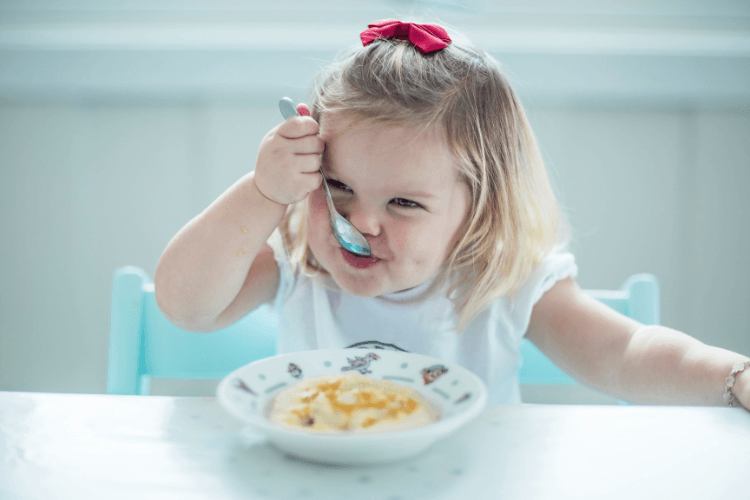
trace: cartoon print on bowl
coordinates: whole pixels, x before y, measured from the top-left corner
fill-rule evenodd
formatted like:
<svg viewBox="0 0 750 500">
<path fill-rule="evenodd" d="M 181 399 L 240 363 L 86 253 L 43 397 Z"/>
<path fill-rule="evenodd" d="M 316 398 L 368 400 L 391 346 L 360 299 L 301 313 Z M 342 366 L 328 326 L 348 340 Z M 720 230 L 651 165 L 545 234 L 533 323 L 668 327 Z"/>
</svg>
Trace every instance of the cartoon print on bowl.
<svg viewBox="0 0 750 500">
<path fill-rule="evenodd" d="M 440 364 L 436 364 L 424 369 L 419 372 L 423 375 L 424 385 L 428 385 L 436 380 L 445 373 L 449 371 L 444 365 Z"/>
<path fill-rule="evenodd" d="M 293 363 L 290 363 L 288 368 L 288 372 L 294 377 L 299 379 L 302 375 L 302 371 L 299 366 Z"/>
<path fill-rule="evenodd" d="M 341 371 L 355 370 L 359 371 L 363 375 L 372 372 L 368 369 L 371 361 L 381 359 L 378 355 L 374 353 L 368 353 L 365 357 L 361 357 L 357 356 L 353 359 L 347 358 L 348 363 L 349 361 L 350 366 L 341 367 Z"/>
<path fill-rule="evenodd" d="M 471 397 L 471 393 L 465 393 L 462 397 L 457 400 L 454 404 L 458 404 L 463 402 L 467 400 Z"/>
<path fill-rule="evenodd" d="M 243 380 L 242 380 L 238 378 L 236 379 L 235 380 L 235 388 L 245 391 L 250 394 L 256 396 L 257 396 L 257 394 L 245 384 Z"/>
</svg>

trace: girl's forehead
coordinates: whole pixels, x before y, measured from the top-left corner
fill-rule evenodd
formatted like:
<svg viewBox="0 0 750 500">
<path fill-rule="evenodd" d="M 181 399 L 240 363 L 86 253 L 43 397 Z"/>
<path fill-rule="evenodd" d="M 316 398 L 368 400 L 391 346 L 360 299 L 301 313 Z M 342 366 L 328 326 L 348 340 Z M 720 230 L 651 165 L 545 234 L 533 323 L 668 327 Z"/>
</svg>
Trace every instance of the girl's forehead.
<svg viewBox="0 0 750 500">
<path fill-rule="evenodd" d="M 337 156 L 343 153 L 358 153 L 377 152 L 381 154 L 391 153 L 395 158 L 404 157 L 414 159 L 426 155 L 432 157 L 443 157 L 452 163 L 451 159 L 452 155 L 448 147 L 442 128 L 437 126 L 423 127 L 417 124 L 378 122 L 344 114 L 329 115 L 321 118 L 320 125 L 320 135 L 326 144 L 326 149 L 329 154 L 332 145 L 335 150 L 333 154 Z M 342 148 L 349 150 L 356 147 L 356 151 L 341 151 Z"/>
<path fill-rule="evenodd" d="M 319 120 L 320 128 L 320 135 L 325 139 L 334 139 L 344 134 L 358 130 L 365 126 L 366 122 L 357 118 L 354 115 L 340 112 L 338 113 L 328 113 L 321 115 Z"/>
<path fill-rule="evenodd" d="M 327 169 L 347 182 L 355 182 L 366 177 L 368 188 L 377 190 L 379 186 L 389 192 L 393 189 L 408 192 L 430 193 L 435 196 L 453 188 L 456 182 L 461 181 L 455 158 L 448 147 L 440 128 L 430 129 L 407 125 L 365 122 L 350 118 L 340 119 L 322 120 L 321 125 L 321 136 L 326 143 L 324 158 Z"/>
</svg>

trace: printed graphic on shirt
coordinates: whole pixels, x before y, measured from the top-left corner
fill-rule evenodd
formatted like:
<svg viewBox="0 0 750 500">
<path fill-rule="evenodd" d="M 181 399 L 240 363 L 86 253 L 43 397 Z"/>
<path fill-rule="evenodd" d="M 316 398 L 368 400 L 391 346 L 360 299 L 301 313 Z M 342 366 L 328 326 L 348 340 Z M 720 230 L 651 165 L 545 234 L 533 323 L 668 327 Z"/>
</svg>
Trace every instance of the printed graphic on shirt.
<svg viewBox="0 0 750 500">
<path fill-rule="evenodd" d="M 356 343 L 351 345 L 345 348 L 375 349 L 387 350 L 391 350 L 403 352 L 410 352 L 395 345 L 381 342 L 374 340 L 369 341 L 365 341 Z"/>
<path fill-rule="evenodd" d="M 368 373 L 373 373 L 368 369 L 371 361 L 381 359 L 378 355 L 374 353 L 368 353 L 366 356 L 362 357 L 355 356 L 355 359 L 347 358 L 350 365 L 341 368 L 342 371 L 354 370 L 358 371 L 363 375 Z"/>
<path fill-rule="evenodd" d="M 288 372 L 294 377 L 299 379 L 302 375 L 302 371 L 299 366 L 293 363 L 290 363 L 288 368 Z"/>
<path fill-rule="evenodd" d="M 436 380 L 445 373 L 448 373 L 448 368 L 440 364 L 436 364 L 424 369 L 419 372 L 423 375 L 424 385 L 428 385 Z"/>
</svg>

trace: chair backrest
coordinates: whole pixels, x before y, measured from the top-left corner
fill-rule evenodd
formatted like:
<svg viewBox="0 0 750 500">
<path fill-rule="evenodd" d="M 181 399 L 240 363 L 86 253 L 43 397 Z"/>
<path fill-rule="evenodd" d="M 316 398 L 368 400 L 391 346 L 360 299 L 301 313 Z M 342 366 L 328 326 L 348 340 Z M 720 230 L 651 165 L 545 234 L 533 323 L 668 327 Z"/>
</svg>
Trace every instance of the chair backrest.
<svg viewBox="0 0 750 500">
<path fill-rule="evenodd" d="M 172 325 L 160 311 L 155 300 L 153 283 L 142 269 L 128 265 L 115 271 L 113 282 L 107 390 L 107 394 L 150 394 L 150 378 L 187 379 L 220 379 L 235 369 L 258 359 L 276 354 L 277 318 L 267 307 L 262 307 L 231 326 L 212 333 L 197 333 L 189 332 Z M 656 279 L 650 275 L 636 275 L 627 280 L 620 291 L 598 291 L 590 290 L 586 292 L 629 317 L 648 324 L 659 324 L 659 294 Z M 568 384 L 576 382 L 560 370 L 528 341 L 524 340 L 521 351 L 523 360 L 519 374 L 521 383 L 556 384 Z"/>
<path fill-rule="evenodd" d="M 240 321 L 224 329 L 208 333 L 195 333 L 186 331 L 171 324 L 161 312 L 156 304 L 153 283 L 142 269 L 135 267 L 122 267 L 115 272 L 113 283 L 107 387 L 107 394 L 150 394 L 150 378 L 187 379 L 220 379 L 235 369 L 256 360 L 275 355 L 276 349 L 276 336 L 277 320 L 267 307 L 261 307 Z"/>
<path fill-rule="evenodd" d="M 658 282 L 655 276 L 643 273 L 634 275 L 628 278 L 619 290 L 583 290 L 586 294 L 598 300 L 617 311 L 644 324 L 660 324 L 660 295 Z M 523 384 L 576 384 L 577 382 L 561 370 L 545 356 L 529 340 L 523 339 L 521 347 L 521 363 L 519 371 L 519 381 Z"/>
</svg>

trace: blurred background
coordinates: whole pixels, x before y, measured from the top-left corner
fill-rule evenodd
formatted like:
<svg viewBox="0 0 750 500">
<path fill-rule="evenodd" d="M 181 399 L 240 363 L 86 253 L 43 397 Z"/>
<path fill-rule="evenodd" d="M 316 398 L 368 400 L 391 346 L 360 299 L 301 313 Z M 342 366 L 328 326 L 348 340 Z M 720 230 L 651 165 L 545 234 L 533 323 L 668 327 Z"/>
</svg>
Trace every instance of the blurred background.
<svg viewBox="0 0 750 500">
<path fill-rule="evenodd" d="M 152 277 L 162 250 L 175 233 L 253 166 L 261 138 L 282 120 L 276 104 L 283 95 L 302 102 L 315 72 L 344 48 L 359 44 L 359 34 L 371 21 L 391 17 L 442 23 L 460 30 L 501 62 L 527 111 L 561 201 L 570 216 L 582 288 L 617 288 L 631 274 L 647 271 L 659 277 L 662 295 L 662 323 L 716 346 L 750 355 L 750 231 L 750 4 L 745 0 L 638 0 L 502 0 L 294 0 L 98 1 L 0 0 L 0 386 L 0 390 L 105 393 L 111 285 L 114 269 L 126 265 L 140 266 Z M 165 383 L 152 385 L 153 394 L 211 394 L 216 384 Z M 526 389 L 525 400 L 607 402 L 590 392 L 567 395 Z"/>
</svg>

